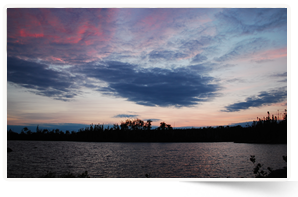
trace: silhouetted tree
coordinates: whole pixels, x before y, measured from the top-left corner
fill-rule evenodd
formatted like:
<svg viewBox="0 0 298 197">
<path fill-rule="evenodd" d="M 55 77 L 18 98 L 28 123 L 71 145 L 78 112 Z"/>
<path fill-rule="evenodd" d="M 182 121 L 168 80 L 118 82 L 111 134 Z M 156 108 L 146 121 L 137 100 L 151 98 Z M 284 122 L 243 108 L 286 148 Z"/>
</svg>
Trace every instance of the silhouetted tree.
<svg viewBox="0 0 298 197">
<path fill-rule="evenodd" d="M 119 130 L 119 126 L 118 123 L 116 124 L 114 124 L 113 127 L 114 130 Z"/>
<path fill-rule="evenodd" d="M 283 120 L 287 120 L 287 110 L 285 109 Z"/>
<path fill-rule="evenodd" d="M 144 121 L 140 119 L 134 119 L 133 122 L 133 126 L 135 130 L 138 130 L 142 129 L 144 125 Z"/>
<path fill-rule="evenodd" d="M 151 129 L 151 120 L 147 120 L 145 124 L 141 119 L 128 119 L 120 123 L 121 131 L 118 124 L 114 124 L 112 128 L 108 127 L 104 129 L 104 125 L 94 125 L 92 124 L 88 127 L 79 129 L 78 132 L 73 131 L 70 133 L 69 131 L 63 132 L 58 129 L 49 131 L 45 128 L 41 133 L 38 125 L 35 132 L 31 132 L 26 126 L 22 129 L 21 134 L 16 133 L 11 130 L 8 131 L 7 140 L 66 140 L 79 141 L 118 142 L 122 141 L 125 142 L 129 141 L 142 142 L 175 142 L 222 142 L 227 141 L 231 142 L 268 143 L 287 143 L 287 124 L 286 109 L 284 115 L 284 120 L 280 121 L 277 121 L 277 117 L 267 112 L 268 115 L 262 119 L 257 117 L 257 121 L 253 122 L 252 126 L 243 127 L 239 126 L 227 127 L 220 126 L 216 127 L 205 127 L 197 129 L 196 128 L 186 129 L 173 129 L 170 124 L 166 124 L 165 122 L 161 122 L 159 127 L 149 132 Z M 143 130 L 143 132 L 138 132 L 139 130 Z"/>
<path fill-rule="evenodd" d="M 127 130 L 128 130 L 128 123 L 126 120 L 125 122 L 121 122 L 120 126 L 122 131 Z"/>
<path fill-rule="evenodd" d="M 166 126 L 166 123 L 165 122 L 161 122 L 160 124 L 160 128 L 161 130 L 165 130 Z"/>
<path fill-rule="evenodd" d="M 28 131 L 28 129 L 29 128 L 25 127 L 22 129 L 22 133 L 23 131 L 24 133 Z"/>
<path fill-rule="evenodd" d="M 144 126 L 145 129 L 147 130 L 151 130 L 152 126 L 151 128 L 151 124 L 152 120 L 149 119 L 149 121 L 148 119 Z"/>
<path fill-rule="evenodd" d="M 172 130 L 172 128 L 170 124 L 168 124 L 166 125 L 168 130 Z"/>
<path fill-rule="evenodd" d="M 40 129 L 39 130 L 39 125 L 37 125 L 36 132 L 38 134 L 39 134 L 43 131 Z"/>
<path fill-rule="evenodd" d="M 31 130 L 30 130 L 26 127 L 25 127 L 21 130 L 28 135 L 31 135 L 32 134 Z"/>
<path fill-rule="evenodd" d="M 42 133 L 44 134 L 48 134 L 48 129 L 43 129 Z"/>
<path fill-rule="evenodd" d="M 128 119 L 124 122 L 122 122 L 120 126 L 121 126 L 121 130 L 123 128 L 125 131 L 127 125 L 128 128 L 129 126 L 131 130 L 138 130 L 142 129 L 144 125 L 144 121 L 143 121 L 140 119 Z"/>
</svg>

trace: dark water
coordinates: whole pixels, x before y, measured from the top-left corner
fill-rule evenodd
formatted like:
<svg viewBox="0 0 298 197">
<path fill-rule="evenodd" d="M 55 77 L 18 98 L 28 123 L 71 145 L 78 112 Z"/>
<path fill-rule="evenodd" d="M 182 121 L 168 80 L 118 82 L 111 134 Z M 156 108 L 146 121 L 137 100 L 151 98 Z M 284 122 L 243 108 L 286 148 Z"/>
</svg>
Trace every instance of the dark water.
<svg viewBox="0 0 298 197">
<path fill-rule="evenodd" d="M 250 155 L 255 155 L 257 162 L 264 164 L 265 168 L 269 167 L 276 169 L 286 166 L 286 163 L 282 160 L 282 156 L 287 154 L 287 145 L 281 145 L 256 144 L 232 143 L 109 143 L 87 142 L 27 141 L 8 141 L 8 145 L 13 151 L 7 154 L 7 177 L 38 177 L 45 174 L 49 171 L 59 174 L 67 172 L 76 173 L 81 173 L 87 170 L 90 177 L 101 178 L 106 177 L 111 178 L 115 177 L 136 178 L 145 178 L 145 174 L 150 174 L 150 177 L 166 178 L 225 178 L 229 177 L 234 178 L 242 177 L 249 178 L 254 177 L 252 171 L 253 165 L 250 161 Z"/>
</svg>

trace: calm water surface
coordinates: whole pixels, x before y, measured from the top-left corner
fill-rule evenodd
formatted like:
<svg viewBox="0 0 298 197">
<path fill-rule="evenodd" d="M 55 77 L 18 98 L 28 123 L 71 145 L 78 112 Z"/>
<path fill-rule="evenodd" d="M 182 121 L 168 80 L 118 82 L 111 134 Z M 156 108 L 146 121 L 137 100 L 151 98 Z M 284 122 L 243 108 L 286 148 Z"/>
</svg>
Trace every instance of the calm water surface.
<svg viewBox="0 0 298 197">
<path fill-rule="evenodd" d="M 286 163 L 282 160 L 282 156 L 287 154 L 287 145 L 281 145 L 255 144 L 233 143 L 128 143 L 77 142 L 38 141 L 8 141 L 8 145 L 13 151 L 7 154 L 7 177 L 38 177 L 45 174 L 49 171 L 59 174 L 67 172 L 80 173 L 87 171 L 90 176 L 96 178 L 145 178 L 145 174 L 150 174 L 150 177 L 163 178 L 225 178 L 229 177 L 234 178 L 242 177 L 249 178 L 254 177 L 252 172 L 253 166 L 249 159 L 251 155 L 255 155 L 258 163 L 263 163 L 265 168 L 269 167 L 276 169 L 286 166 Z"/>
</svg>

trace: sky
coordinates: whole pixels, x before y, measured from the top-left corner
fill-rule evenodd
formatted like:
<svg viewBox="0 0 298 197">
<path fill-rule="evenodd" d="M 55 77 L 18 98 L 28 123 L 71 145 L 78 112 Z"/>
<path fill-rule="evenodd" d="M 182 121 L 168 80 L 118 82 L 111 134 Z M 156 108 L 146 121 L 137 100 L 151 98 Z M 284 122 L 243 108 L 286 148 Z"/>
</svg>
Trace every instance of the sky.
<svg viewBox="0 0 298 197">
<path fill-rule="evenodd" d="M 67 9 L 7 8 L 7 125 L 53 125 L 68 126 L 88 124 L 115 124 L 130 118 L 151 119 L 156 127 L 163 121 L 175 127 L 191 126 L 196 127 L 226 125 L 254 120 L 267 115 L 267 111 L 282 118 L 282 114 L 287 107 L 287 8 L 242 8 L 238 9 L 218 8 L 142 8 L 89 9 L 81 8 Z"/>
</svg>

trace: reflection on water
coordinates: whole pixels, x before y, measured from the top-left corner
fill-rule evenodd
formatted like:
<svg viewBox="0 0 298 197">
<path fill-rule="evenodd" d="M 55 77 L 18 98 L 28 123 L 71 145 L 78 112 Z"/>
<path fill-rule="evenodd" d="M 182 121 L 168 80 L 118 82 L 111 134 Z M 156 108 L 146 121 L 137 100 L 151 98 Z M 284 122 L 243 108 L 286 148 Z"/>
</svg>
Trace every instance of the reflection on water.
<svg viewBox="0 0 298 197">
<path fill-rule="evenodd" d="M 263 163 L 266 168 L 269 167 L 276 169 L 286 166 L 286 163 L 282 160 L 282 156 L 287 154 L 287 145 L 249 144 L 225 143 L 115 143 L 81 142 L 35 141 L 8 141 L 8 145 L 13 151 L 9 153 L 7 157 L 8 165 L 8 178 L 13 177 L 38 177 L 44 174 L 48 171 L 59 173 L 71 172 L 74 173 L 80 173 L 87 171 L 90 176 L 98 178 L 107 177 L 145 178 L 147 173 L 152 177 L 156 177 L 161 178 L 168 177 L 172 178 L 176 177 L 183 178 L 223 178 L 229 177 L 233 178 L 244 177 L 249 178 L 254 176 L 252 172 L 253 166 L 249 159 L 251 155 L 255 155 L 257 162 Z"/>
</svg>

